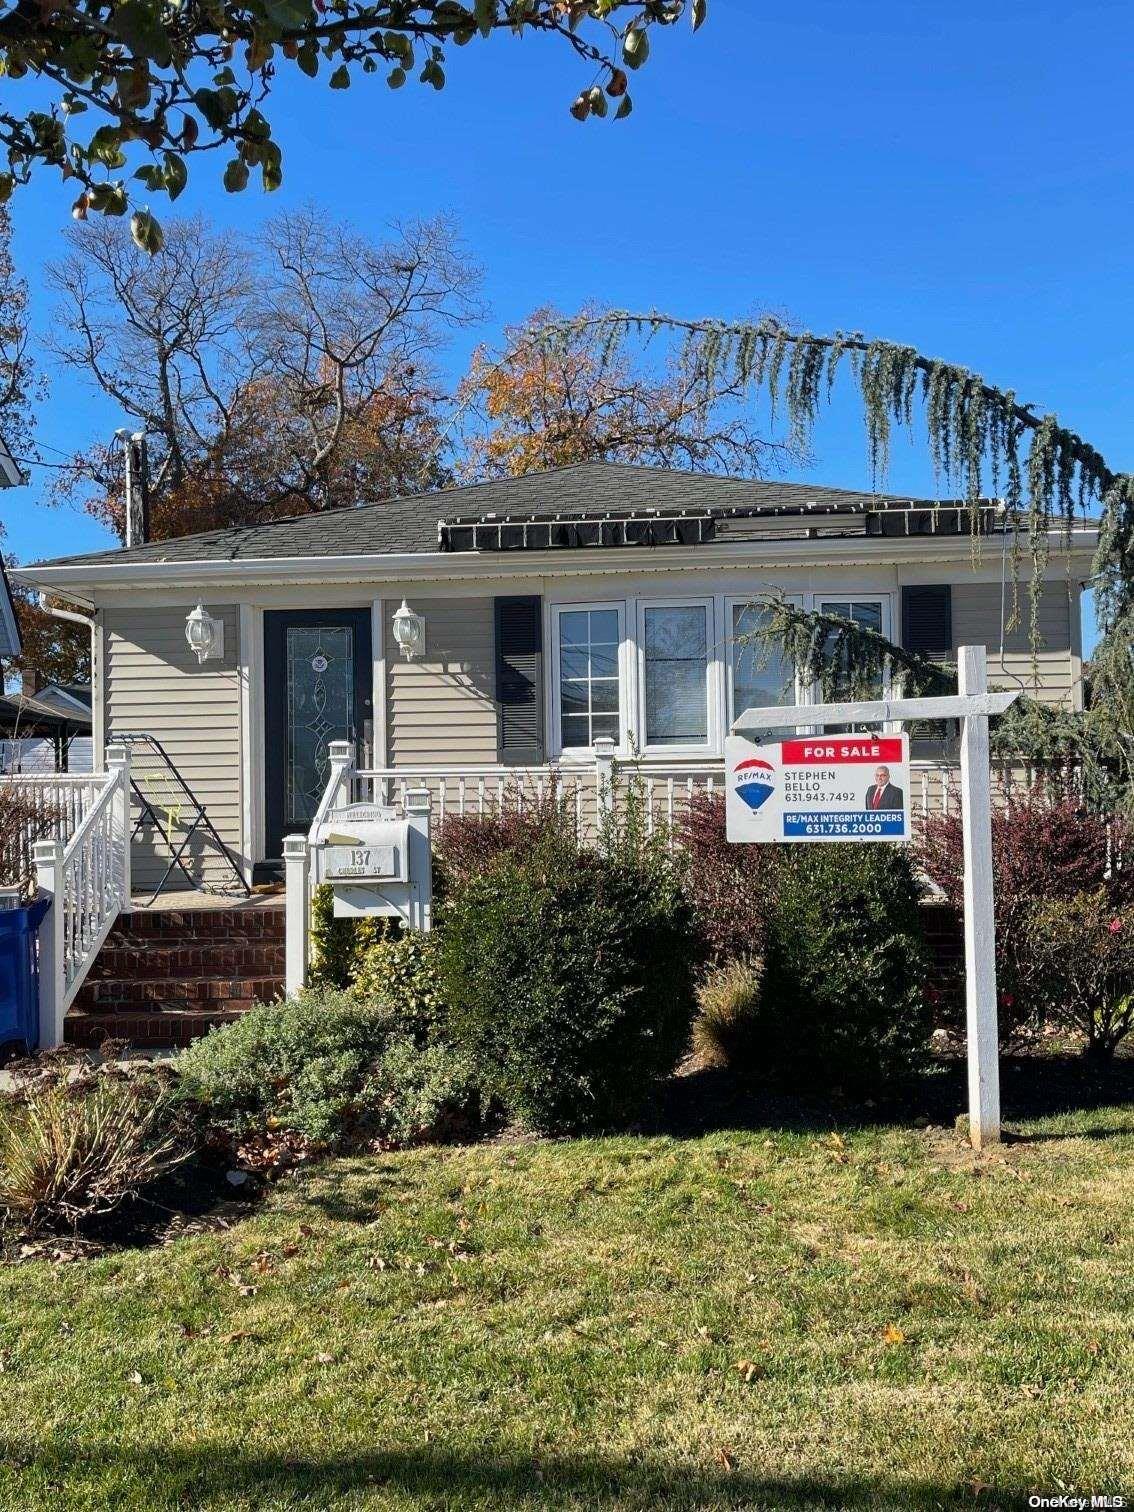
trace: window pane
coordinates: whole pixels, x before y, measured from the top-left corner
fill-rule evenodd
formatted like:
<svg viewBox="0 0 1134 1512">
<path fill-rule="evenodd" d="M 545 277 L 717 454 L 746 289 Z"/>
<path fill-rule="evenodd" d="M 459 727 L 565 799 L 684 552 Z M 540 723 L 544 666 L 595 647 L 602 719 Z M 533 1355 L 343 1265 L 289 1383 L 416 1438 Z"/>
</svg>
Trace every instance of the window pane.
<svg viewBox="0 0 1134 1512">
<path fill-rule="evenodd" d="M 590 676 L 595 677 L 617 677 L 617 646 L 603 646 L 592 647 L 590 654 Z"/>
<path fill-rule="evenodd" d="M 733 719 L 749 708 L 792 705 L 795 701 L 794 669 L 778 647 L 745 640 L 761 628 L 767 616 L 767 607 L 757 604 L 733 606 L 732 672 L 733 676 Z"/>
<path fill-rule="evenodd" d="M 597 713 L 618 713 L 618 685 L 615 679 L 605 679 L 592 682 L 591 687 L 591 709 Z"/>
<path fill-rule="evenodd" d="M 565 716 L 562 720 L 562 743 L 565 748 L 589 747 L 591 743 L 589 728 L 589 721 L 587 716 Z"/>
<path fill-rule="evenodd" d="M 878 600 L 846 601 L 822 601 L 820 608 L 824 613 L 837 615 L 850 620 L 864 628 L 880 633 L 882 629 L 882 606 Z M 840 666 L 836 668 L 835 700 L 850 697 L 853 690 L 844 668 Z M 880 675 L 858 696 L 881 697 L 883 689 Z"/>
<path fill-rule="evenodd" d="M 820 607 L 823 612 L 847 618 L 866 629 L 881 633 L 883 621 L 880 600 L 821 601 Z M 835 683 L 832 691 L 834 701 L 882 697 L 884 690 L 881 672 L 866 687 L 855 689 L 852 685 L 844 654 L 835 668 Z M 878 729 L 877 725 L 857 724 L 853 726 L 825 726 L 831 734 L 855 729 L 864 730 Z"/>
<path fill-rule="evenodd" d="M 707 612 L 703 606 L 647 608 L 644 615 L 646 744 L 663 745 L 703 743 L 707 740 L 707 663 L 708 641 Z"/>
<path fill-rule="evenodd" d="M 645 641 L 647 658 L 705 659 L 707 645 L 706 610 L 701 606 L 666 608 L 647 608 L 645 614 Z"/>
<path fill-rule="evenodd" d="M 560 640 L 562 645 L 585 645 L 588 640 L 588 614 L 586 610 L 563 612 L 559 619 Z"/>
<path fill-rule="evenodd" d="M 586 648 L 561 647 L 560 665 L 561 677 L 566 678 L 588 678 L 589 661 Z"/>
<path fill-rule="evenodd" d="M 592 721 L 593 729 L 593 738 L 603 737 L 612 739 L 617 742 L 619 736 L 618 715 L 596 715 Z"/>
<path fill-rule="evenodd" d="M 562 685 L 561 698 L 562 711 L 564 715 L 581 714 L 585 715 L 588 711 L 588 685 L 585 681 L 581 682 L 564 681 Z"/>
<path fill-rule="evenodd" d="M 603 643 L 608 644 L 617 644 L 618 638 L 618 614 L 616 610 L 604 610 L 600 611 L 590 611 L 590 639 L 593 644 Z"/>
<path fill-rule="evenodd" d="M 329 777 L 329 741 L 353 738 L 355 725 L 353 632 L 350 627 L 327 625 L 306 627 L 289 625 L 286 632 L 287 700 L 286 761 L 286 819 L 288 826 L 307 827 L 313 818 Z"/>
</svg>

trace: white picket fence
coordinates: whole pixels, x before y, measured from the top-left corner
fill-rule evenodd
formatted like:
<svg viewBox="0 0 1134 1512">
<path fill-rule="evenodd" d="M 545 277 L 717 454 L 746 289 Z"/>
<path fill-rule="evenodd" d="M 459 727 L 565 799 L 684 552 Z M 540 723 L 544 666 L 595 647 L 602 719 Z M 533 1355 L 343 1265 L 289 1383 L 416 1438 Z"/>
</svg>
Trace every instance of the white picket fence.
<svg viewBox="0 0 1134 1512">
<path fill-rule="evenodd" d="M 37 836 L 30 846 L 39 891 L 53 900 L 38 931 L 40 1048 L 62 1044 L 64 1016 L 84 980 L 113 923 L 130 898 L 130 796 L 129 753 L 127 747 L 114 745 L 107 748 L 106 772 L 84 777 L 19 775 L 0 778 L 26 801 L 30 814 L 24 837 Z"/>
</svg>

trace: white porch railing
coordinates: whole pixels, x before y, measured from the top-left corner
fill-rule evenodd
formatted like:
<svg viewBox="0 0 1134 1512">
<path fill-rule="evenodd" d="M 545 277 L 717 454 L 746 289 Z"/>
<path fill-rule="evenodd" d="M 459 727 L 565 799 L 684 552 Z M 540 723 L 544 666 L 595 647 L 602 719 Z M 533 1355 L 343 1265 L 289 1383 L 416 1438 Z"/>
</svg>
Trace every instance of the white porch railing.
<svg viewBox="0 0 1134 1512">
<path fill-rule="evenodd" d="M 64 1016 L 84 980 L 114 921 L 130 899 L 130 788 L 128 747 L 113 745 L 107 748 L 106 772 L 99 777 L 94 797 L 66 842 L 56 837 L 36 842 L 34 858 L 39 889 L 53 899 L 39 932 L 40 1048 L 56 1046 L 63 1042 Z"/>
<path fill-rule="evenodd" d="M 16 884 L 27 880 L 33 870 L 32 853 L 36 842 L 45 839 L 68 840 L 79 827 L 97 798 L 105 779 L 102 774 L 60 774 L 0 773 L 0 806 L 6 818 L 0 836 L 0 879 Z M 17 801 L 12 813 L 3 800 L 9 796 Z"/>
<path fill-rule="evenodd" d="M 721 759 L 697 763 L 615 758 L 613 742 L 598 741 L 591 761 L 533 767 L 492 765 L 421 766 L 355 769 L 350 743 L 334 743 L 331 748 L 331 775 L 314 821 L 319 824 L 333 808 L 349 802 L 384 804 L 404 803 L 406 792 L 423 790 L 429 793 L 432 823 L 439 833 L 450 818 L 517 812 L 555 800 L 573 813 L 579 834 L 592 834 L 604 812 L 620 812 L 635 793 L 650 833 L 661 827 L 672 829 L 697 794 L 724 794 L 725 767 Z M 957 804 L 957 766 L 940 762 L 916 761 L 911 762 L 911 812 L 925 814 L 948 811 Z"/>
</svg>

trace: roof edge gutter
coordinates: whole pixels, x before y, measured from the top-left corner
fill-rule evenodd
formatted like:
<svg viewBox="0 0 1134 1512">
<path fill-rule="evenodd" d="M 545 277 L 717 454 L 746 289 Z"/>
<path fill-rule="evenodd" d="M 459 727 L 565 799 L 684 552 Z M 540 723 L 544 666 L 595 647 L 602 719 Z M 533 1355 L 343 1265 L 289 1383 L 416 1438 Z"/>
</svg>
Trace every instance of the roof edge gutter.
<svg viewBox="0 0 1134 1512">
<path fill-rule="evenodd" d="M 91 610 L 96 606 L 75 589 L 116 589 L 138 586 L 226 587 L 241 583 L 307 585 L 359 582 L 503 579 L 520 576 L 591 575 L 631 571 L 688 571 L 704 567 L 755 564 L 764 569 L 775 566 L 820 565 L 829 543 L 832 564 L 892 564 L 969 559 L 973 543 L 968 537 L 860 538 L 836 537 L 828 541 L 811 539 L 722 542 L 697 547 L 691 560 L 690 552 L 665 548 L 585 548 L 569 551 L 367 553 L 353 556 L 128 562 L 107 561 L 88 564 L 25 566 L 12 573 L 21 582 Z M 1094 529 L 1076 530 L 1069 554 L 1094 552 L 1097 533 Z M 1060 529 L 1050 534 L 1052 560 L 1067 556 L 1066 538 Z"/>
</svg>

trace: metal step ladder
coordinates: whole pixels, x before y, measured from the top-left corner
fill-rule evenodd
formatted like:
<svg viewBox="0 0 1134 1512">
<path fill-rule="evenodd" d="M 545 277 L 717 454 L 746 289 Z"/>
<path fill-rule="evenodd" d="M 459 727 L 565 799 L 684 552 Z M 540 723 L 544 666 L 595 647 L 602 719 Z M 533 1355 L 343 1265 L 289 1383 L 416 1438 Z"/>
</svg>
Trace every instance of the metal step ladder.
<svg viewBox="0 0 1134 1512">
<path fill-rule="evenodd" d="M 122 743 L 130 748 L 130 785 L 139 810 L 130 838 L 132 843 L 147 825 L 152 826 L 170 856 L 169 864 L 148 901 L 154 902 L 175 870 L 180 872 L 191 890 L 221 896 L 251 897 L 251 890 L 242 873 L 240 863 L 221 838 L 203 806 L 159 740 L 148 733 L 115 730 L 108 738 L 108 743 Z M 184 857 L 196 835 L 211 841 L 216 856 L 231 875 L 231 880 L 218 885 L 194 879 Z"/>
</svg>

